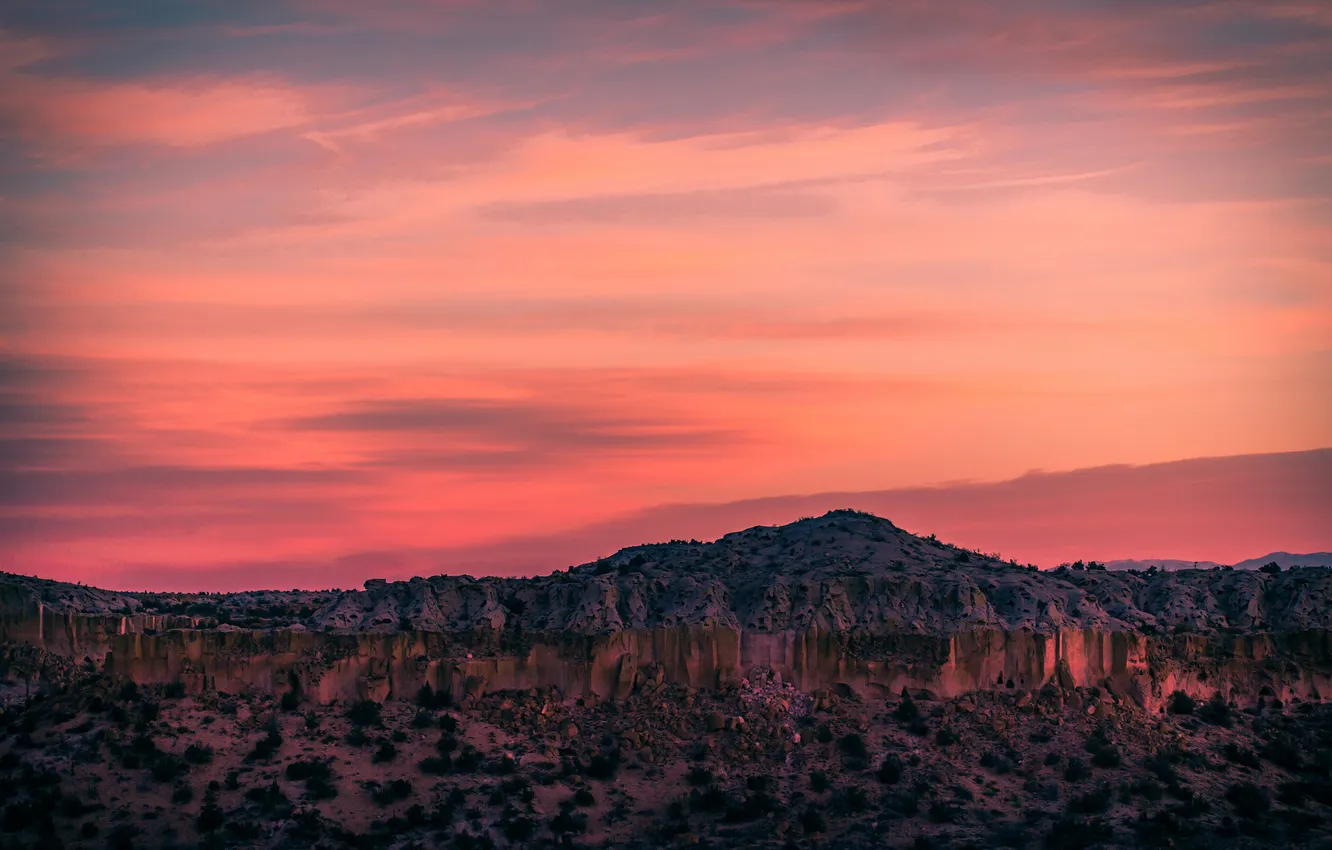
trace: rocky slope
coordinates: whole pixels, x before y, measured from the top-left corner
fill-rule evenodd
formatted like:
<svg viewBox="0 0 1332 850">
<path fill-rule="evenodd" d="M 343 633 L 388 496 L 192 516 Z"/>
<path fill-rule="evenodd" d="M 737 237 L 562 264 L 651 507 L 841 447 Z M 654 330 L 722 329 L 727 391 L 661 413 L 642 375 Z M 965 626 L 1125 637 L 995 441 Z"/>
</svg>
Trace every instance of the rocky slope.
<svg viewBox="0 0 1332 850">
<path fill-rule="evenodd" d="M 1178 688 L 1205 697 L 1217 692 L 1251 703 L 1261 695 L 1317 700 L 1332 690 L 1332 571 L 1310 567 L 1273 574 L 1225 569 L 1152 572 L 1027 568 L 912 535 L 873 515 L 842 511 L 784 526 L 751 528 L 708 543 L 679 541 L 628 548 L 604 560 L 534 579 L 440 576 L 403 582 L 369 581 L 360 592 L 270 591 L 227 595 L 118 593 L 9 575 L 0 577 L 0 637 L 20 673 L 34 665 L 30 654 L 87 662 L 141 683 L 184 682 L 192 691 L 293 690 L 320 700 L 410 695 L 425 683 L 465 700 L 496 690 L 554 686 L 567 696 L 624 697 L 652 678 L 708 689 L 741 680 L 754 667 L 771 668 L 806 692 L 834 686 L 870 695 L 922 688 L 946 697 L 999 686 L 1032 689 L 1053 681 L 1114 688 L 1146 707 Z"/>
</svg>

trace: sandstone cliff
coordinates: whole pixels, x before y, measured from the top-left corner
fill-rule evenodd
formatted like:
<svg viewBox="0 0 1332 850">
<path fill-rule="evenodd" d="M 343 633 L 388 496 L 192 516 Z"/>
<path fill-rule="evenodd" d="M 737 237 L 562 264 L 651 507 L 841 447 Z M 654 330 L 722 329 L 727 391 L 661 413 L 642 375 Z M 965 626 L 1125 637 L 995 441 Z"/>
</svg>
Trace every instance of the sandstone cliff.
<svg viewBox="0 0 1332 850">
<path fill-rule="evenodd" d="M 1041 572 L 908 534 L 882 518 L 842 510 L 780 527 L 756 527 L 707 543 L 681 541 L 635 547 L 565 572 L 525 580 L 440 575 L 403 582 L 368 581 L 364 590 L 213 595 L 117 593 L 15 576 L 0 576 L 0 642 L 91 662 L 141 682 L 183 681 L 197 689 L 284 691 L 293 687 L 321 700 L 412 695 L 423 683 L 471 699 L 488 690 L 556 686 L 567 696 L 623 697 L 643 684 L 666 680 L 704 688 L 737 681 L 755 667 L 770 668 L 803 690 L 842 687 L 868 694 L 895 695 L 906 686 L 949 696 L 993 687 L 1033 689 L 1047 684 L 1107 686 L 1148 707 L 1178 688 L 1203 696 L 1220 691 L 1242 702 L 1266 695 L 1308 700 L 1332 693 L 1332 570 L 1311 568 L 1271 574 L 1223 569 L 1152 573 L 1065 569 Z"/>
</svg>

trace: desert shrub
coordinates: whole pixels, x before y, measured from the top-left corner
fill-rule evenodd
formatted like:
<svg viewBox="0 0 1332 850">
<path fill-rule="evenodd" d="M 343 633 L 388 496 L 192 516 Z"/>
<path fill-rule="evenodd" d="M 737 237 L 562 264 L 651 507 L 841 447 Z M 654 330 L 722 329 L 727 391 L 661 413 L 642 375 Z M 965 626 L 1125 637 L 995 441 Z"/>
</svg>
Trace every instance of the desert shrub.
<svg viewBox="0 0 1332 850">
<path fill-rule="evenodd" d="M 259 740 L 251 751 L 246 757 L 246 761 L 265 760 L 271 759 L 278 751 L 283 743 L 283 739 L 276 727 L 270 727 L 265 737 Z"/>
<path fill-rule="evenodd" d="M 171 799 L 172 802 L 178 804 L 186 804 L 192 801 L 194 797 L 194 792 L 191 786 L 187 784 L 182 784 L 174 788 Z"/>
<path fill-rule="evenodd" d="M 617 750 L 598 754 L 590 760 L 587 772 L 591 778 L 607 781 L 613 779 L 619 767 L 619 754 Z"/>
<path fill-rule="evenodd" d="M 136 701 L 140 698 L 137 684 L 132 681 L 127 681 L 122 684 L 117 693 L 116 699 L 120 701 Z"/>
<path fill-rule="evenodd" d="M 596 800 L 591 790 L 585 787 L 580 787 L 575 792 L 573 799 L 575 805 L 584 807 L 596 805 Z"/>
<path fill-rule="evenodd" d="M 414 792 L 412 785 L 407 779 L 395 779 L 384 785 L 372 789 L 372 797 L 378 805 L 388 805 L 411 796 Z"/>
<path fill-rule="evenodd" d="M 456 737 L 448 733 L 443 733 L 436 743 L 436 749 L 442 754 L 450 754 L 458 749 L 459 743 Z"/>
<path fill-rule="evenodd" d="M 832 731 L 828 724 L 824 723 L 819 725 L 816 729 L 815 736 L 816 740 L 820 743 L 825 744 L 831 743 L 834 738 Z"/>
<path fill-rule="evenodd" d="M 1243 782 L 1230 785 L 1225 794 L 1226 799 L 1240 816 L 1247 819 L 1255 819 L 1264 815 L 1270 810 L 1270 798 L 1268 792 L 1263 788 L 1250 782 Z"/>
<path fill-rule="evenodd" d="M 696 765 L 691 767 L 686 776 L 687 783 L 694 787 L 704 787 L 710 784 L 713 780 L 713 775 L 712 771 L 705 767 L 700 765 Z"/>
<path fill-rule="evenodd" d="M 6 806 L 0 818 L 0 830 L 7 833 L 18 832 L 28 828 L 34 822 L 34 815 L 31 804 L 24 802 L 15 802 Z"/>
<path fill-rule="evenodd" d="M 1232 742 L 1227 742 L 1222 749 L 1223 757 L 1230 762 L 1242 766 L 1254 769 L 1260 768 L 1260 761 L 1254 752 L 1246 748 L 1240 747 Z"/>
<path fill-rule="evenodd" d="M 183 761 L 173 756 L 161 755 L 152 762 L 151 774 L 157 782 L 169 782 L 186 773 L 186 766 Z"/>
<path fill-rule="evenodd" d="M 1179 715 L 1188 715 L 1193 713 L 1196 707 L 1196 701 L 1190 696 L 1182 690 L 1176 690 L 1169 696 L 1167 704 L 1167 710 L 1170 714 Z"/>
<path fill-rule="evenodd" d="M 436 720 L 434 714 L 431 710 L 423 708 L 417 711 L 413 718 L 411 724 L 412 728 L 423 729 L 434 727 Z"/>
<path fill-rule="evenodd" d="M 1269 741 L 1262 749 L 1262 756 L 1278 767 L 1291 772 L 1301 771 L 1305 765 L 1299 748 L 1287 736 L 1281 736 Z"/>
<path fill-rule="evenodd" d="M 1110 787 L 1101 787 L 1071 798 L 1068 805 L 1068 809 L 1071 813 L 1088 815 L 1093 814 L 1100 814 L 1109 810 L 1112 799 L 1112 793 Z"/>
<path fill-rule="evenodd" d="M 908 694 L 904 691 L 901 701 L 895 711 L 895 715 L 900 722 L 907 723 L 914 722 L 920 718 L 920 713 L 918 708 L 915 703 Z"/>
<path fill-rule="evenodd" d="M 304 720 L 304 725 L 306 729 L 313 731 L 317 730 L 319 728 L 320 722 L 317 714 L 313 710 L 306 713 Z"/>
<path fill-rule="evenodd" d="M 557 836 L 565 834 L 577 834 L 585 832 L 587 828 L 587 815 L 569 808 L 562 807 L 559 813 L 551 820 L 550 825 L 552 832 Z"/>
<path fill-rule="evenodd" d="M 437 757 L 433 756 L 425 758 L 418 763 L 418 768 L 423 774 L 435 776 L 447 775 L 452 767 L 451 758 L 446 755 L 442 757 Z"/>
<path fill-rule="evenodd" d="M 960 741 L 960 737 L 951 727 L 940 727 L 936 733 L 935 739 L 936 745 L 943 747 L 947 747 Z"/>
<path fill-rule="evenodd" d="M 893 785 L 900 781 L 903 773 L 903 767 L 899 758 L 895 755 L 889 754 L 881 764 L 876 772 L 876 776 L 879 782 L 888 785 Z"/>
<path fill-rule="evenodd" d="M 372 758 L 372 763 L 378 764 L 390 762 L 396 759 L 398 753 L 396 747 L 391 743 L 386 742 L 381 744 L 375 753 Z"/>
<path fill-rule="evenodd" d="M 827 824 L 825 819 L 821 813 L 815 808 L 811 806 L 805 809 L 801 817 L 801 825 L 805 834 L 817 834 L 826 832 L 827 828 Z"/>
<path fill-rule="evenodd" d="M 991 770 L 998 775 L 1003 775 L 1011 772 L 1013 767 L 1011 762 L 1006 758 L 998 754 L 991 752 L 986 752 L 981 757 L 979 761 L 981 766 Z"/>
<path fill-rule="evenodd" d="M 359 726 L 353 726 L 344 739 L 348 745 L 359 748 L 368 745 L 371 740 L 363 727 Z"/>
<path fill-rule="evenodd" d="M 229 771 L 224 779 L 223 786 L 228 790 L 238 790 L 240 786 L 239 783 L 239 773 L 236 771 Z"/>
<path fill-rule="evenodd" d="M 1059 764 L 1062 760 L 1062 755 L 1057 752 L 1050 752 L 1043 758 L 1043 764 L 1047 766 L 1051 766 Z"/>
<path fill-rule="evenodd" d="M 207 764 L 211 762 L 214 756 L 214 751 L 211 746 L 197 743 L 193 743 L 188 746 L 184 753 L 184 758 L 188 763 L 198 765 Z"/>
<path fill-rule="evenodd" d="M 1224 698 L 1219 693 L 1214 695 L 1199 708 L 1196 713 L 1198 718 L 1211 725 L 1229 727 L 1231 723 L 1230 707 Z"/>
<path fill-rule="evenodd" d="M 1064 772 L 1064 778 L 1068 781 L 1073 782 L 1085 780 L 1091 776 L 1090 770 L 1080 758 L 1074 757 L 1070 757 Z"/>
<path fill-rule="evenodd" d="M 457 772 L 465 774 L 473 773 L 481 766 L 483 759 L 482 754 L 469 744 L 463 748 L 454 761 L 454 768 Z"/>
<path fill-rule="evenodd" d="M 294 690 L 288 690 L 282 696 L 280 700 L 280 707 L 283 712 L 291 713 L 296 711 L 300 704 L 300 698 L 298 693 Z"/>
<path fill-rule="evenodd" d="M 170 699 L 179 699 L 184 697 L 186 692 L 184 683 L 180 682 L 172 682 L 165 685 L 163 691 L 164 697 Z"/>
<path fill-rule="evenodd" d="M 1160 800 L 1163 794 L 1162 787 L 1155 781 L 1149 778 L 1145 778 L 1135 780 L 1129 784 L 1128 789 L 1131 794 L 1143 797 L 1146 800 L 1154 802 Z"/>
<path fill-rule="evenodd" d="M 1112 744 L 1107 743 L 1096 749 L 1092 755 L 1092 762 L 1095 766 L 1103 768 L 1112 768 L 1120 766 L 1121 762 L 1121 758 L 1118 749 Z"/>
<path fill-rule="evenodd" d="M 225 822 L 225 816 L 214 795 L 206 795 L 196 823 L 198 831 L 202 833 L 209 833 L 221 828 Z"/>
<path fill-rule="evenodd" d="M 932 823 L 945 824 L 956 822 L 961 814 L 960 807 L 935 798 L 931 803 L 927 811 L 927 817 Z"/>
<path fill-rule="evenodd" d="M 831 800 L 831 805 L 834 811 L 844 814 L 856 814 L 866 811 L 870 805 L 865 791 L 860 787 L 853 784 L 842 788 L 835 792 Z"/>
<path fill-rule="evenodd" d="M 381 705 L 373 700 L 360 700 L 350 706 L 346 714 L 347 718 L 353 725 L 362 727 L 367 726 L 377 727 L 382 725 L 381 710 Z"/>
<path fill-rule="evenodd" d="M 831 784 L 827 775 L 824 771 L 820 770 L 811 771 L 810 778 L 811 789 L 817 793 L 821 793 L 828 790 Z"/>
<path fill-rule="evenodd" d="M 439 720 L 439 726 L 442 732 L 449 734 L 455 734 L 459 727 L 459 723 L 456 717 L 451 714 L 445 713 L 440 715 Z"/>
<path fill-rule="evenodd" d="M 857 733 L 852 732 L 841 737 L 838 741 L 838 749 L 842 754 L 855 759 L 865 759 L 868 755 L 868 749 L 861 735 Z"/>
<path fill-rule="evenodd" d="M 326 761 L 312 759 L 308 760 L 297 760 L 287 765 L 285 769 L 285 776 L 290 781 L 304 781 L 314 778 L 329 779 L 332 773 L 330 764 Z"/>
<path fill-rule="evenodd" d="M 1044 846 L 1049 850 L 1079 850 L 1104 845 L 1113 835 L 1113 829 L 1100 818 L 1083 819 L 1066 816 L 1052 823 L 1044 839 Z"/>
</svg>

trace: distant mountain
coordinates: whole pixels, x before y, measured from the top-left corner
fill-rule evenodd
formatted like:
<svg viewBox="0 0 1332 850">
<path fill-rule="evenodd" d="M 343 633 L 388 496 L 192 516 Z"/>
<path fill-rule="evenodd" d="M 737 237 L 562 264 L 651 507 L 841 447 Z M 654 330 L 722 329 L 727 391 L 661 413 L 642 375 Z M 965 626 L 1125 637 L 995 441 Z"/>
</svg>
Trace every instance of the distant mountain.
<svg viewBox="0 0 1332 850">
<path fill-rule="evenodd" d="M 1332 567 L 1332 553 L 1322 552 L 1303 554 L 1295 554 L 1284 552 L 1275 552 L 1239 562 L 1231 566 L 1237 569 L 1257 569 L 1274 561 L 1284 569 L 1288 569 L 1294 566 L 1323 566 Z M 1144 570 L 1154 565 L 1163 571 L 1172 571 L 1184 569 L 1204 569 L 1215 568 L 1223 565 L 1213 561 L 1192 561 L 1173 559 L 1123 559 L 1105 562 L 1105 566 L 1111 570 Z"/>
<path fill-rule="evenodd" d="M 1274 552 L 1264 556 L 1239 562 L 1234 565 L 1236 569 L 1256 569 L 1270 562 L 1276 562 L 1284 569 L 1296 566 L 1325 566 L 1332 567 L 1332 552 L 1320 552 L 1305 554 L 1295 554 L 1284 552 Z"/>
</svg>

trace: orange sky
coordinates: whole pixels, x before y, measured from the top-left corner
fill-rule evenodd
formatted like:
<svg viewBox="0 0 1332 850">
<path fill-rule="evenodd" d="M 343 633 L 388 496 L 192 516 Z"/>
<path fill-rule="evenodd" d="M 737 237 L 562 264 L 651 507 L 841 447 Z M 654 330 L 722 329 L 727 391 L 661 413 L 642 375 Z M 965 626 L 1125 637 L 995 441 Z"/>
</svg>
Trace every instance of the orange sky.
<svg viewBox="0 0 1332 850">
<path fill-rule="evenodd" d="M 68 577 L 185 575 L 221 563 L 336 560 L 358 552 L 481 546 L 597 525 L 659 505 L 1009 479 L 1027 472 L 1332 446 L 1332 13 L 1319 2 L 925 4 L 744 2 L 392 5 L 312 0 L 259 4 L 203 2 L 165 11 L 18 3 L 0 17 L 0 568 Z M 1188 554 L 1152 552 L 1125 527 L 1121 557 Z M 273 584 L 308 579 L 274 570 Z"/>
</svg>

